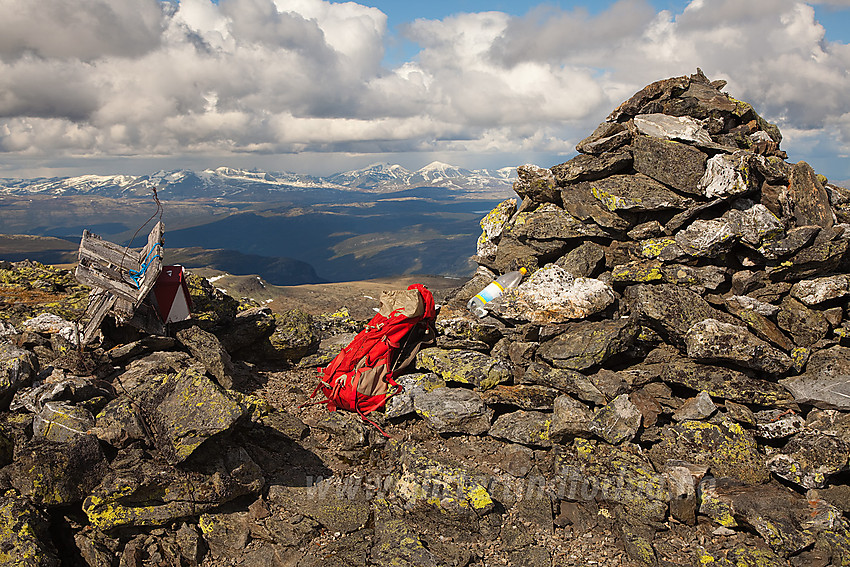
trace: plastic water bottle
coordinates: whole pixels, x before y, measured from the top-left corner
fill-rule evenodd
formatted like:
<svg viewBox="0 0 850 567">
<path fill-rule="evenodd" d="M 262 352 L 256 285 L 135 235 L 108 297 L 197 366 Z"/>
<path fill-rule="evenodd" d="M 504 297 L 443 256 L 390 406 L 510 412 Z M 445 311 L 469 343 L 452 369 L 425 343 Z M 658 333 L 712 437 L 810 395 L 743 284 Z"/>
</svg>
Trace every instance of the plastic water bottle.
<svg viewBox="0 0 850 567">
<path fill-rule="evenodd" d="M 522 279 L 523 275 L 528 271 L 523 267 L 516 271 L 508 272 L 500 276 L 481 290 L 478 294 L 471 298 L 467 304 L 467 308 L 477 317 L 482 318 L 487 315 L 486 304 L 502 294 L 507 289 L 516 287 Z"/>
</svg>

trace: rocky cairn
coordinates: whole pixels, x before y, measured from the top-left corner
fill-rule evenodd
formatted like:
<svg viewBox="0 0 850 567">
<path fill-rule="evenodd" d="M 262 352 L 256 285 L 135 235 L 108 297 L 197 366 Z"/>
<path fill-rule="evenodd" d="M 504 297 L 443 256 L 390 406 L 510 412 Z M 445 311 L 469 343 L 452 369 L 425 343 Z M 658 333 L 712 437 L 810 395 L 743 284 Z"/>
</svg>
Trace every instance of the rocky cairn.
<svg viewBox="0 0 850 567">
<path fill-rule="evenodd" d="M 650 84 L 618 107 L 578 148 L 579 156 L 549 169 L 521 165 L 514 199 L 503 202 L 482 220 L 475 277 L 441 301 L 438 346 L 419 352 L 415 369 L 400 378 L 405 390 L 374 416 L 391 440 L 349 414 L 299 407 L 316 383 L 315 367 L 327 362 L 363 324 L 341 312 L 314 318 L 297 310 L 281 314 L 239 302 L 192 276 L 193 318 L 163 338 L 105 324 L 101 345 L 79 350 L 71 322 L 85 309 L 86 293 L 67 272 L 27 262 L 0 266 L 0 564 L 33 566 L 404 565 L 659 565 L 786 566 L 850 564 L 848 460 L 850 456 L 850 270 L 848 264 L 850 191 L 830 184 L 805 163 L 787 164 L 778 129 L 699 72 Z M 496 275 L 523 266 L 529 270 L 525 281 L 490 304 L 490 316 L 478 320 L 465 309 L 466 302 Z"/>
</svg>

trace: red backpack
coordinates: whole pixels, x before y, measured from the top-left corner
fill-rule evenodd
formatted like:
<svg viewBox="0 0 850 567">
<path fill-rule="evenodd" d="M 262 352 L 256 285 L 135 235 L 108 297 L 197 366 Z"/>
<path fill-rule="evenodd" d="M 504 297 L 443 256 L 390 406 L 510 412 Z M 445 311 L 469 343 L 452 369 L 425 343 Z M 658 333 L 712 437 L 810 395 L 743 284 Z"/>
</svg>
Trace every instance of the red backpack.
<svg viewBox="0 0 850 567">
<path fill-rule="evenodd" d="M 326 403 L 329 411 L 340 409 L 356 412 L 361 418 L 376 426 L 365 415 L 384 406 L 389 397 L 400 392 L 402 388 L 393 378 L 409 365 L 422 346 L 434 343 L 436 334 L 434 326 L 436 315 L 435 305 L 431 292 L 421 284 L 413 284 L 403 291 L 383 292 L 381 298 L 381 308 L 362 331 L 337 355 L 327 367 L 318 369 L 321 380 L 312 394 L 311 399 L 321 389 L 327 399 L 314 403 Z"/>
</svg>

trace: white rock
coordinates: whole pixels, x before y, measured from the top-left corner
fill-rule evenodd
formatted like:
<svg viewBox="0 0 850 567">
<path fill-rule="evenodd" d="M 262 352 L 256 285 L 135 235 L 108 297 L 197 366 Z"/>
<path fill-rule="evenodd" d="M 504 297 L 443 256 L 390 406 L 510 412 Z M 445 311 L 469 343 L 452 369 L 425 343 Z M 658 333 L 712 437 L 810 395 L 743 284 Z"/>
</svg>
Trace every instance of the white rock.
<svg viewBox="0 0 850 567">
<path fill-rule="evenodd" d="M 634 123 L 639 132 L 646 135 L 658 138 L 691 142 L 704 145 L 712 145 L 713 142 L 708 131 L 695 119 L 685 116 L 677 117 L 659 113 L 643 114 L 634 117 Z"/>
<path fill-rule="evenodd" d="M 719 154 L 707 160 L 706 171 L 696 187 L 708 198 L 725 197 L 747 193 L 754 189 L 754 176 L 751 175 L 748 155 L 742 151 L 734 154 Z"/>
</svg>

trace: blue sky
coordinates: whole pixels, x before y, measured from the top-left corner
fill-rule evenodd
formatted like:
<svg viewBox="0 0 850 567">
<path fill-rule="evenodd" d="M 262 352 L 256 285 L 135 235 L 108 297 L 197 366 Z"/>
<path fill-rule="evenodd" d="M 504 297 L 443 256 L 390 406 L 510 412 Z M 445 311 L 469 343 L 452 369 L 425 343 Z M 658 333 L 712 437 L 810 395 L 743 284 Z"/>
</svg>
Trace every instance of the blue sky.
<svg viewBox="0 0 850 567">
<path fill-rule="evenodd" d="M 73 0 L 6 0 L 0 3 L 0 177 L 102 173 L 147 173 L 161 169 L 227 166 L 324 174 L 386 161 L 414 169 L 436 160 L 471 168 L 515 166 L 524 162 L 550 167 L 575 155 L 574 146 L 620 103 L 649 82 L 702 69 L 710 79 L 727 80 L 726 93 L 747 101 L 781 129 L 790 161 L 806 160 L 833 180 L 850 180 L 850 0 L 803 2 L 792 0 L 649 0 L 528 2 L 463 0 L 420 2 L 372 0 L 338 3 L 321 0 Z"/>
</svg>

